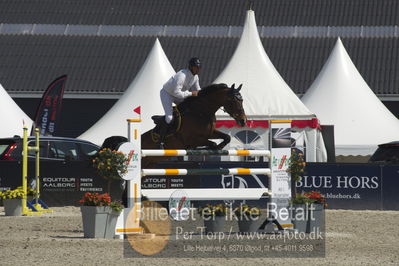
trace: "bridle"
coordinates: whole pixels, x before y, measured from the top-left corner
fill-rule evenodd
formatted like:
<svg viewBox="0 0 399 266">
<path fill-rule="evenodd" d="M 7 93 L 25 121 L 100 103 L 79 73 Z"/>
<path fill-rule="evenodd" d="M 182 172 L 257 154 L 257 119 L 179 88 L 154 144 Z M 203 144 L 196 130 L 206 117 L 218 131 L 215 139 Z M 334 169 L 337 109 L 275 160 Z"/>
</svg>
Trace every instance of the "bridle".
<svg viewBox="0 0 399 266">
<path fill-rule="evenodd" d="M 226 110 L 224 106 L 220 107 L 220 109 L 225 113 L 229 114 L 232 118 L 236 119 L 240 119 L 240 115 L 239 113 L 235 113 L 231 114 L 228 112 Z M 234 92 L 232 93 L 234 98 L 239 101 L 242 101 L 243 99 L 240 93 L 238 92 Z M 239 111 L 243 112 L 243 108 L 241 107 Z"/>
</svg>

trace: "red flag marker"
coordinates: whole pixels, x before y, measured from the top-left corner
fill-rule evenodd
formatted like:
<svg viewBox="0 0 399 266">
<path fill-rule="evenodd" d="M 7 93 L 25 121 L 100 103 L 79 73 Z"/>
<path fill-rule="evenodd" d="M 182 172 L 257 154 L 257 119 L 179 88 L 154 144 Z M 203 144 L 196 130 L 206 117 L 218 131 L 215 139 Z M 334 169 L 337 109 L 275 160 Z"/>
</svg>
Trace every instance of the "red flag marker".
<svg viewBox="0 0 399 266">
<path fill-rule="evenodd" d="M 136 112 L 137 114 L 141 114 L 141 106 L 139 106 L 132 111 Z"/>
</svg>

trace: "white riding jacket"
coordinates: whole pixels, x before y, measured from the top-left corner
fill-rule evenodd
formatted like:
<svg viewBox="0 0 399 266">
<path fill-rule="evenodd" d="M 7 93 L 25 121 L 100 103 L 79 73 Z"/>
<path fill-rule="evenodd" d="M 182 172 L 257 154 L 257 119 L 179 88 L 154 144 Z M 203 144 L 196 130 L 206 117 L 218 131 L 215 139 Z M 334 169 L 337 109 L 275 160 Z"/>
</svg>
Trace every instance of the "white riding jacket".
<svg viewBox="0 0 399 266">
<path fill-rule="evenodd" d="M 197 91 L 201 89 L 199 84 L 199 80 L 198 75 L 193 75 L 189 69 L 182 69 L 173 76 L 163 85 L 163 89 L 173 98 L 173 102 L 178 103 L 182 102 L 184 98 L 188 97 L 192 95 L 191 91 Z"/>
</svg>

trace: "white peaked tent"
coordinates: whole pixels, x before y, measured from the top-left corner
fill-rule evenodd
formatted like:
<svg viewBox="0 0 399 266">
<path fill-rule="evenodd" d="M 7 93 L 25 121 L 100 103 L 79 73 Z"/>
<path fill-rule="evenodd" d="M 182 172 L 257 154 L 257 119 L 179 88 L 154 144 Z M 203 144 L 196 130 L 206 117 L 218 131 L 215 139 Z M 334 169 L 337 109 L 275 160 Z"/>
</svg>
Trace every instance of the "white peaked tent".
<svg viewBox="0 0 399 266">
<path fill-rule="evenodd" d="M 0 132 L 0 138 L 4 138 L 13 137 L 14 135 L 18 135 L 22 137 L 23 133 L 23 128 L 24 122 L 28 129 L 28 134 L 30 134 L 31 127 L 33 122 L 20 108 L 9 95 L 0 83 L 0 125 L 1 123 Z"/>
<path fill-rule="evenodd" d="M 252 131 L 257 133 L 260 137 L 250 143 L 247 142 L 245 148 L 263 148 L 268 146 L 268 131 L 267 126 L 256 126 L 256 124 L 262 125 L 262 121 L 275 120 L 304 120 L 315 125 L 316 117 L 301 101 L 286 83 L 275 68 L 265 51 L 259 36 L 255 20 L 254 11 L 248 9 L 245 23 L 241 37 L 237 47 L 231 59 L 223 71 L 216 79 L 213 83 L 240 84 L 244 84 L 241 91 L 244 101 L 244 109 L 247 115 L 248 119 L 254 121 Z M 297 131 L 306 132 L 308 146 L 307 159 L 310 161 L 321 161 L 325 160 L 325 151 L 324 144 L 320 138 L 319 139 L 322 152 L 321 159 L 316 159 L 316 148 L 318 136 L 318 131 L 314 128 L 307 127 L 305 122 L 304 128 Z M 216 113 L 218 121 L 217 126 L 224 123 L 220 120 L 232 120 L 227 114 L 220 110 Z M 220 129 L 234 136 L 244 129 L 229 126 Z M 239 142 L 237 138 L 233 138 L 231 146 L 238 146 Z M 308 147 L 314 147 L 313 151 Z"/>
<path fill-rule="evenodd" d="M 286 83 L 275 68 L 265 51 L 259 36 L 255 20 L 254 11 L 248 9 L 244 28 L 239 43 L 231 59 L 221 74 L 216 79 L 213 83 L 227 83 L 229 86 L 231 83 L 244 84 L 241 93 L 244 99 L 244 108 L 247 115 L 250 119 L 263 119 L 267 118 L 276 119 L 310 119 L 315 117 L 294 93 Z M 218 118 L 222 118 L 227 115 L 219 109 Z"/>
<path fill-rule="evenodd" d="M 151 116 L 158 114 L 163 114 L 163 110 L 160 99 L 160 91 L 163 85 L 175 72 L 164 52 L 158 39 L 156 39 L 155 43 L 147 58 L 138 74 L 122 96 L 114 105 L 100 120 L 78 138 L 87 140 L 97 144 L 101 145 L 105 138 L 112 136 L 127 136 L 127 123 L 126 119 L 135 118 L 135 114 L 133 111 L 136 107 L 141 106 L 142 132 L 149 130 L 154 127 Z"/>
<path fill-rule="evenodd" d="M 369 155 L 373 153 L 379 144 L 398 140 L 399 124 L 398 120 L 382 103 L 368 86 L 354 65 L 344 47 L 340 39 L 338 39 L 334 48 L 326 63 L 317 77 L 302 99 L 306 106 L 315 113 L 320 120 L 321 124 L 326 124 L 334 125 L 336 155 Z"/>
</svg>

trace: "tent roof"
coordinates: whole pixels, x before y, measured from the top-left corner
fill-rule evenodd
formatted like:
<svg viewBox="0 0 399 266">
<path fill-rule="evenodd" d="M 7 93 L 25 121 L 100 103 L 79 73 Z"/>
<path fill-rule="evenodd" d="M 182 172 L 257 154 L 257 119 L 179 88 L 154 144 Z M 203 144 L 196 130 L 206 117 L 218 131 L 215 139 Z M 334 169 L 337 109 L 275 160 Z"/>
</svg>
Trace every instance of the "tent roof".
<svg viewBox="0 0 399 266">
<path fill-rule="evenodd" d="M 32 121 L 20 108 L 8 94 L 0 83 L 0 125 L 1 123 L 0 132 L 0 138 L 12 137 L 15 135 L 23 136 L 23 124 L 25 124 L 30 131 L 32 126 Z"/>
<path fill-rule="evenodd" d="M 143 132 L 153 128 L 154 124 L 150 116 L 163 113 L 162 105 L 160 99 L 159 92 L 163 85 L 175 72 L 163 50 L 157 38 L 149 54 L 141 69 L 134 80 L 122 96 L 108 112 L 95 124 L 88 130 L 79 137 L 97 144 L 101 145 L 105 138 L 112 136 L 127 136 L 127 124 L 126 119 L 133 118 L 134 114 L 133 109 L 141 105 L 141 117 L 142 121 L 141 126 Z"/>
<path fill-rule="evenodd" d="M 376 149 L 378 144 L 398 140 L 399 124 L 398 120 L 382 103 L 375 95 L 366 83 L 352 62 L 340 39 L 338 39 L 333 50 L 324 66 L 314 82 L 302 99 L 306 106 L 316 114 L 322 124 L 329 124 L 334 125 L 336 150 L 336 155 L 365 155 L 370 154 Z"/>
<path fill-rule="evenodd" d="M 230 85 L 233 83 L 244 85 L 241 91 L 244 101 L 244 109 L 249 119 L 309 119 L 314 116 L 300 100 L 285 82 L 273 65 L 264 49 L 258 34 L 255 18 L 254 11 L 248 10 L 243 32 L 237 47 L 229 62 L 223 71 L 216 79 L 213 83 L 226 83 Z M 228 118 L 228 115 L 219 110 L 217 113 L 219 119 Z"/>
</svg>

